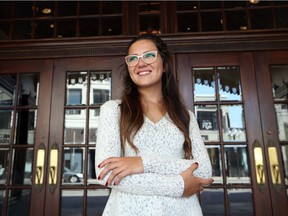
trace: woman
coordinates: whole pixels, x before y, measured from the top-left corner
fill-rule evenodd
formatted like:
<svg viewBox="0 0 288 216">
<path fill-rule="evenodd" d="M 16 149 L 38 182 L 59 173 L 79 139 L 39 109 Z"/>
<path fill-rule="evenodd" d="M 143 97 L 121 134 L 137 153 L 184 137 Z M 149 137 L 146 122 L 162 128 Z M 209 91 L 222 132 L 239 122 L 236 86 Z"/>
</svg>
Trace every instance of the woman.
<svg viewBox="0 0 288 216">
<path fill-rule="evenodd" d="M 133 39 L 128 47 L 128 54 L 125 58 L 126 68 L 124 75 L 124 88 L 121 100 L 111 100 L 101 106 L 96 148 L 96 172 L 100 184 L 113 188 L 104 211 L 103 216 L 144 216 L 148 215 L 155 216 L 182 216 L 203 215 L 201 210 L 196 193 L 204 189 L 203 187 L 212 183 L 211 174 L 211 166 L 209 158 L 201 137 L 199 129 L 193 113 L 184 106 L 171 68 L 170 57 L 167 46 L 158 36 L 147 34 Z"/>
</svg>

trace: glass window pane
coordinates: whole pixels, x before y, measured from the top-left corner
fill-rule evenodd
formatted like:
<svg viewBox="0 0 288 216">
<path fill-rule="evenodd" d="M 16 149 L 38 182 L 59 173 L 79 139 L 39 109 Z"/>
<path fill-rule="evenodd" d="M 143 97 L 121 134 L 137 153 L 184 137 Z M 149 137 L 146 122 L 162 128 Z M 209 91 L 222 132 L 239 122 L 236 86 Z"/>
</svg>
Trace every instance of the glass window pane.
<svg viewBox="0 0 288 216">
<path fill-rule="evenodd" d="M 15 98 L 16 86 L 16 76 L 14 75 L 0 75 L 0 106 L 10 106 L 14 104 L 13 99 Z"/>
<path fill-rule="evenodd" d="M 9 191 L 8 210 L 6 211 L 8 211 L 7 215 L 12 216 L 25 215 L 29 215 L 30 206 L 31 194 L 31 190 L 25 189 L 12 189 L 10 190 Z"/>
<path fill-rule="evenodd" d="M 82 105 L 86 104 L 87 96 L 86 97 L 87 87 L 87 72 L 71 72 L 67 73 L 66 92 L 66 96 L 67 102 L 66 100 L 66 105 Z"/>
<path fill-rule="evenodd" d="M 65 184 L 83 184 L 84 178 L 83 180 L 84 174 L 84 156 L 85 158 L 84 149 L 82 148 L 65 148 L 64 151 L 63 170 L 62 183 Z"/>
<path fill-rule="evenodd" d="M 122 33 L 122 17 L 104 17 L 102 23 L 102 29 L 103 35 L 121 35 Z"/>
<path fill-rule="evenodd" d="M 288 100 L 288 65 L 280 65 L 278 66 L 271 66 L 269 67 L 272 83 L 272 89 L 273 95 L 275 100 Z"/>
<path fill-rule="evenodd" d="M 202 101 L 215 101 L 216 99 L 216 94 L 215 81 L 214 70 L 213 66 L 208 68 L 193 68 L 192 71 L 193 75 L 194 91 L 194 100 L 195 102 Z"/>
<path fill-rule="evenodd" d="M 288 185 L 288 145 L 284 145 L 281 147 L 282 159 L 283 159 L 284 171 L 285 185 Z"/>
<path fill-rule="evenodd" d="M 89 148 L 88 155 L 88 182 L 89 186 L 91 184 L 95 184 L 97 183 L 96 178 L 95 160 L 95 147 L 91 148 Z"/>
<path fill-rule="evenodd" d="M 110 193 L 110 190 L 106 189 L 97 189 L 95 190 L 87 190 L 87 216 L 103 215 L 102 214 L 104 209 Z"/>
<path fill-rule="evenodd" d="M 225 207 L 224 202 L 225 204 L 224 194 L 224 190 L 222 189 L 212 189 L 206 188 L 201 192 L 200 193 L 200 203 L 202 208 L 203 214 L 204 215 L 217 216 L 215 215 L 224 216 L 225 214 Z"/>
<path fill-rule="evenodd" d="M 198 32 L 198 14 L 196 13 L 180 13 L 182 14 L 178 14 L 177 16 L 178 32 Z"/>
<path fill-rule="evenodd" d="M 280 142 L 281 141 L 288 141 L 288 105 L 286 104 L 275 104 L 275 109 L 277 121 L 278 134 Z"/>
<path fill-rule="evenodd" d="M 277 8 L 276 10 L 275 8 L 276 23 L 276 27 L 279 28 L 288 28 L 288 8 Z"/>
<path fill-rule="evenodd" d="M 79 1 L 80 7 L 79 5 L 80 9 L 80 15 L 92 15 L 99 14 L 100 8 L 100 2 L 98 1 Z"/>
<path fill-rule="evenodd" d="M 94 109 L 90 109 L 89 114 L 89 144 L 96 144 L 97 132 L 98 128 L 99 116 L 100 112 L 100 108 L 96 108 Z"/>
<path fill-rule="evenodd" d="M 223 26 L 222 13 L 220 12 L 203 12 L 202 14 L 201 12 L 202 26 L 202 31 L 221 31 L 223 30 Z"/>
<path fill-rule="evenodd" d="M 7 181 L 8 168 L 9 154 L 9 149 L 5 148 L 1 148 L 0 151 L 0 185 L 6 185 Z M 1 201 L 1 194 L 0 196 L 0 203 Z M 0 204 L 1 206 L 1 202 Z"/>
<path fill-rule="evenodd" d="M 33 25 L 32 21 L 15 21 L 13 24 L 12 40 L 13 39 L 31 39 L 32 37 L 32 23 Z"/>
<path fill-rule="evenodd" d="M 149 12 L 160 12 L 160 2 L 158 1 L 139 1 L 138 6 L 139 4 L 139 12 L 141 13 L 146 12 L 144 13 Z"/>
<path fill-rule="evenodd" d="M 248 160 L 247 146 L 245 145 L 227 145 L 224 147 L 225 163 L 225 168 L 226 178 L 227 184 L 251 184 L 250 173 L 249 169 L 250 171 Z"/>
<path fill-rule="evenodd" d="M 195 114 L 201 133 L 202 139 L 205 141 L 219 141 L 219 132 L 218 117 L 217 112 L 218 114 L 217 106 L 215 105 L 202 105 L 200 106 L 195 106 Z"/>
<path fill-rule="evenodd" d="M 272 10 L 270 9 L 262 9 L 260 10 L 252 10 L 250 11 L 251 29 L 269 29 L 273 28 L 273 21 Z"/>
<path fill-rule="evenodd" d="M 103 71 L 105 72 L 97 71 L 93 71 L 90 75 L 90 104 L 101 104 L 111 99 L 111 71 Z"/>
<path fill-rule="evenodd" d="M 61 215 L 65 216 L 66 215 L 82 215 L 83 211 L 83 207 L 84 191 L 82 190 L 66 190 L 62 189 L 61 192 Z"/>
<path fill-rule="evenodd" d="M 12 14 L 12 8 L 13 2 L 11 1 L 1 1 L 0 4 L 0 8 L 2 9 L 0 15 L 0 19 L 7 19 L 11 18 Z"/>
<path fill-rule="evenodd" d="M 208 152 L 212 167 L 212 177 L 214 180 L 213 184 L 223 184 L 222 167 L 221 157 L 220 146 L 218 145 L 206 145 L 207 150 Z"/>
<path fill-rule="evenodd" d="M 0 40 L 6 40 L 10 39 L 10 26 L 11 26 L 10 22 L 7 22 L 3 21 L 5 22 L 0 21 Z"/>
<path fill-rule="evenodd" d="M 246 141 L 245 123 L 244 119 L 244 115 L 243 106 L 241 105 L 222 105 L 220 109 L 221 109 L 222 119 L 222 123 L 223 141 L 226 142 L 231 142 Z"/>
<path fill-rule="evenodd" d="M 229 189 L 227 190 L 228 194 L 228 198 L 230 215 L 237 215 L 254 216 L 253 200 L 253 196 L 252 189 Z"/>
<path fill-rule="evenodd" d="M 54 34 L 54 20 L 50 20 L 38 21 L 38 19 L 35 23 L 35 38 L 53 38 Z"/>
<path fill-rule="evenodd" d="M 218 78 L 220 99 L 221 101 L 225 101 L 229 100 L 230 101 L 242 101 L 242 91 L 240 79 L 240 74 L 239 67 L 231 66 L 232 67 L 226 66 L 224 67 L 217 67 Z"/>
<path fill-rule="evenodd" d="M 57 15 L 60 16 L 76 16 L 77 14 L 77 1 L 59 1 L 58 4 L 58 11 Z"/>
<path fill-rule="evenodd" d="M 12 129 L 13 115 L 13 111 L 11 110 L 0 110 L 0 120 L 1 118 L 0 125 L 0 144 L 11 144 L 12 132 L 11 127 Z"/>
<path fill-rule="evenodd" d="M 85 142 L 85 138 L 86 118 L 86 110 L 74 109 L 66 109 L 65 118 L 65 124 L 64 139 L 64 143 L 67 144 L 84 144 Z"/>
<path fill-rule="evenodd" d="M 76 35 L 76 27 L 77 21 L 74 19 L 68 19 L 66 20 L 59 20 L 57 26 L 58 24 L 57 32 L 57 36 L 58 38 L 69 37 L 75 37 Z"/>
<path fill-rule="evenodd" d="M 79 21 L 79 26 L 80 32 L 79 36 L 81 37 L 90 36 L 98 36 L 99 34 L 99 18 L 81 18 Z"/>
<path fill-rule="evenodd" d="M 33 154 L 34 152 L 32 148 L 20 148 L 18 149 L 14 149 L 13 152 L 13 162 L 12 173 L 11 184 L 14 185 L 30 185 L 33 183 L 31 182 L 32 176 L 32 172 Z"/>
<path fill-rule="evenodd" d="M 243 10 L 244 11 L 228 11 L 226 12 L 226 16 L 227 30 L 246 30 L 248 29 L 247 20 L 247 12 Z"/>
<path fill-rule="evenodd" d="M 103 1 L 102 4 L 102 13 L 105 14 L 121 14 L 122 12 L 122 1 Z"/>
<path fill-rule="evenodd" d="M 176 1 L 177 9 L 177 11 L 183 11 L 192 10 L 196 10 L 198 7 L 198 2 L 194 1 Z"/>
<path fill-rule="evenodd" d="M 35 16 L 38 17 L 46 17 L 44 18 L 50 17 L 54 17 L 55 15 L 55 9 L 54 4 L 55 6 L 55 1 L 36 1 L 35 3 L 35 7 L 38 9 L 35 11 Z"/>
<path fill-rule="evenodd" d="M 15 139 L 14 143 L 17 144 L 35 144 L 35 135 L 37 116 L 37 110 L 26 110 L 22 109 L 24 110 L 18 110 L 16 114 L 16 120 L 15 135 Z"/>
<path fill-rule="evenodd" d="M 18 104 L 21 106 L 29 105 L 30 106 L 36 106 L 38 103 L 38 97 L 39 85 L 39 81 L 40 77 L 38 73 L 33 73 L 35 74 L 24 74 L 20 75 L 20 81 L 18 97 Z"/>
<path fill-rule="evenodd" d="M 31 18 L 33 17 L 33 13 L 36 8 L 34 6 L 34 2 L 32 1 L 19 1 L 15 2 L 15 8 L 14 17 L 17 18 Z"/>
<path fill-rule="evenodd" d="M 151 14 L 147 15 L 140 15 L 140 33 L 150 33 L 159 34 L 160 32 L 160 15 L 156 14 Z"/>
</svg>

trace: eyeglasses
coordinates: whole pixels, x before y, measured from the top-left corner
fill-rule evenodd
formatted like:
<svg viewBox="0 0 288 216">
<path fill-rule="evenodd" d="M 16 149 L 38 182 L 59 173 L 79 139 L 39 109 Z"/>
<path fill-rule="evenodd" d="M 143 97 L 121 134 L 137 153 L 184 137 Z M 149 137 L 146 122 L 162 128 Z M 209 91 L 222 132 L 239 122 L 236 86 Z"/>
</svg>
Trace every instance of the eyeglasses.
<svg viewBox="0 0 288 216">
<path fill-rule="evenodd" d="M 129 55 L 125 57 L 125 60 L 127 65 L 132 67 L 137 65 L 139 61 L 139 60 L 141 57 L 143 61 L 147 64 L 151 64 L 155 62 L 157 58 L 158 51 L 150 51 L 146 52 L 141 55 Z"/>
</svg>

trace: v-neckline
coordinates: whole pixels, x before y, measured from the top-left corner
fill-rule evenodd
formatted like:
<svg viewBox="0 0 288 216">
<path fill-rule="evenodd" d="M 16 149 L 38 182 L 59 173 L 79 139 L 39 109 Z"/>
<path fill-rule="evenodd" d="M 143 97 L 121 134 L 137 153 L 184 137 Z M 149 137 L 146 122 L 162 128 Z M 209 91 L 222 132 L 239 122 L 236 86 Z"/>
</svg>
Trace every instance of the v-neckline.
<svg viewBox="0 0 288 216">
<path fill-rule="evenodd" d="M 152 121 L 149 117 L 144 114 L 144 118 L 151 124 L 154 126 L 158 125 L 159 124 L 164 120 L 168 113 L 167 112 L 156 122 Z"/>
</svg>

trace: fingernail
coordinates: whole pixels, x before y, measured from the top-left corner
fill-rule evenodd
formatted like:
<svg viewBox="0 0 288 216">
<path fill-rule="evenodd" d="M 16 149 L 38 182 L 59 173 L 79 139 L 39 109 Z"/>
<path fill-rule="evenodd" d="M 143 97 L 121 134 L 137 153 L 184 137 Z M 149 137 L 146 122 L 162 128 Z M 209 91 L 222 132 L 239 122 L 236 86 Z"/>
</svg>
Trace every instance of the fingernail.
<svg viewBox="0 0 288 216">
<path fill-rule="evenodd" d="M 98 176 L 98 180 L 102 179 L 100 178 L 102 177 Z"/>
<path fill-rule="evenodd" d="M 198 166 L 199 165 L 198 162 L 196 162 L 194 163 Z"/>
<path fill-rule="evenodd" d="M 117 185 L 114 181 L 114 186 L 116 186 Z"/>
<path fill-rule="evenodd" d="M 106 182 L 105 186 L 107 187 L 108 186 L 108 182 Z"/>
<path fill-rule="evenodd" d="M 100 164 L 96 167 L 100 168 Z"/>
</svg>

